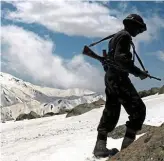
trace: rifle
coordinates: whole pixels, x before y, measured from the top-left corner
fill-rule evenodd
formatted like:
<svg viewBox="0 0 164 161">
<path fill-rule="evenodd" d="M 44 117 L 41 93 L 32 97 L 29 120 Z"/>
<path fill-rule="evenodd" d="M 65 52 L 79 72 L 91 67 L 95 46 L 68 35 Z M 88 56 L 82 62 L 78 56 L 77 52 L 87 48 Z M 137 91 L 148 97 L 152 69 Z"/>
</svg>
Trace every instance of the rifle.
<svg viewBox="0 0 164 161">
<path fill-rule="evenodd" d="M 103 57 L 98 55 L 92 51 L 89 47 L 85 45 L 82 53 L 85 55 L 86 55 L 100 61 L 101 62 L 103 62 L 105 60 L 106 54 L 104 49 L 103 51 Z M 127 72 L 127 70 L 122 68 L 113 62 L 112 60 L 108 59 L 107 61 L 109 66 L 111 66 L 122 71 Z M 148 76 L 151 80 L 151 78 L 161 81 L 161 79 L 150 75 L 147 73 L 147 78 Z"/>
</svg>

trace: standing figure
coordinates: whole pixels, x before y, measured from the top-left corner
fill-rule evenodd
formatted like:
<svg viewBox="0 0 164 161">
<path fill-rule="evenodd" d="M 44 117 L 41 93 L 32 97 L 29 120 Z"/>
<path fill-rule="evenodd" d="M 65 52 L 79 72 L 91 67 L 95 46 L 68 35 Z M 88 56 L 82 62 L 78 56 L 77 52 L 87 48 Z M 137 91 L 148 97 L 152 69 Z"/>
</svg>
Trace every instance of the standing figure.
<svg viewBox="0 0 164 161">
<path fill-rule="evenodd" d="M 96 157 L 105 157 L 113 155 L 113 151 L 106 148 L 107 140 L 107 134 L 115 129 L 116 126 L 119 119 L 121 106 L 122 104 L 129 116 L 129 120 L 126 123 L 126 132 L 122 143 L 121 150 L 127 147 L 135 140 L 137 131 L 141 130 L 146 114 L 146 109 L 145 105 L 128 77 L 130 73 L 137 77 L 143 79 L 147 78 L 147 74 L 134 65 L 133 56 L 134 55 L 130 52 L 130 48 L 132 43 L 132 38 L 143 32 L 147 30 L 146 25 L 143 20 L 139 15 L 135 14 L 131 14 L 123 20 L 124 29 L 115 34 L 109 42 L 109 48 L 108 55 L 113 62 L 124 70 L 120 70 L 110 66 L 103 66 L 106 71 L 105 78 L 105 84 L 106 102 L 104 110 L 97 129 L 98 132 L 96 144 L 93 152 Z"/>
</svg>

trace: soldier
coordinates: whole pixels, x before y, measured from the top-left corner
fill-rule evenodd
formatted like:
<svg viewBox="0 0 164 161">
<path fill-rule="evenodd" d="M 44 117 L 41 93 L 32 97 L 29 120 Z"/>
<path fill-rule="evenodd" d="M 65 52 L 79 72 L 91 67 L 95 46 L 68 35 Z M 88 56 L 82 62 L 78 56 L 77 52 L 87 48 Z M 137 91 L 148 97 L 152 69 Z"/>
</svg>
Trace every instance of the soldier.
<svg viewBox="0 0 164 161">
<path fill-rule="evenodd" d="M 128 77 L 129 73 L 134 75 L 143 79 L 147 78 L 147 73 L 142 71 L 134 65 L 134 61 L 132 59 L 132 54 L 130 51 L 132 41 L 132 37 L 134 37 L 143 32 L 147 30 L 146 25 L 143 20 L 139 15 L 135 14 L 131 14 L 123 20 L 124 29 L 115 34 L 109 42 L 109 48 L 108 55 L 115 63 L 121 67 L 127 70 L 121 71 L 112 67 L 108 67 L 103 62 L 104 68 L 106 71 L 105 78 L 105 82 L 106 90 L 105 88 L 106 98 L 106 103 L 99 125 L 97 129 L 98 132 L 96 144 L 93 152 L 96 157 L 106 157 L 114 154 L 118 151 L 109 150 L 106 146 L 107 142 L 107 134 L 112 131 L 113 131 L 117 124 L 120 114 L 121 104 L 122 104 L 129 116 L 129 120 L 126 123 L 126 132 L 122 143 L 121 150 L 127 147 L 135 140 L 137 131 L 141 130 L 145 117 L 146 113 L 146 109 L 145 105 Z"/>
</svg>

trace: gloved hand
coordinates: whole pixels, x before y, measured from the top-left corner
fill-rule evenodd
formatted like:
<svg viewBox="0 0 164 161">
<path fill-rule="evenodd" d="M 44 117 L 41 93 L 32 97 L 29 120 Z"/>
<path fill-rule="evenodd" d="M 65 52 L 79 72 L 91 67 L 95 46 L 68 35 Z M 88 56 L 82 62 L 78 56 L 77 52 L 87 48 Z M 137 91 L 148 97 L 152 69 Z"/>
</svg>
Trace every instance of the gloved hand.
<svg viewBox="0 0 164 161">
<path fill-rule="evenodd" d="M 140 79 L 143 80 L 147 78 L 148 76 L 148 71 L 141 71 L 139 75 Z"/>
</svg>

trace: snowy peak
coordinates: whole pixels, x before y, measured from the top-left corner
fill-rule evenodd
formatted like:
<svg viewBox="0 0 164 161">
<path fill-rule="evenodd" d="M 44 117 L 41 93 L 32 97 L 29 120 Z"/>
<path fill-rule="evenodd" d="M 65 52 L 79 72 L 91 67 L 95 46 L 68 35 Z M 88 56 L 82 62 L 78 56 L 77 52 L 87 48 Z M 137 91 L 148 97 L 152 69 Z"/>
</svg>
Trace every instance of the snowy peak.
<svg viewBox="0 0 164 161">
<path fill-rule="evenodd" d="M 44 94 L 40 91 L 36 90 L 38 89 L 33 88 L 31 84 L 13 76 L 9 74 L 3 73 L 1 72 L 0 76 L 0 80 L 2 89 L 1 92 L 1 98 L 5 98 L 1 101 L 1 106 L 3 106 L 3 107 L 7 105 L 9 106 L 15 104 L 19 102 L 17 101 L 9 101 L 12 100 L 17 100 L 17 99 L 22 102 L 27 102 L 32 100 L 36 100 L 40 102 L 51 101 L 52 101 L 52 98 L 49 97 Z"/>
<path fill-rule="evenodd" d="M 0 75 L 1 89 L 1 107 L 3 107 L 3 118 L 9 118 L 9 116 L 15 119 L 16 119 L 16 117 L 23 113 L 28 113 L 32 111 L 33 111 L 42 116 L 43 115 L 47 113 L 52 113 L 56 114 L 61 112 L 62 111 L 66 112 L 70 110 L 76 106 L 80 104 L 86 103 L 90 103 L 98 100 L 99 99 L 104 97 L 104 96 L 94 92 L 85 89 L 81 89 L 77 88 L 64 90 L 62 89 L 58 89 L 46 87 L 37 86 L 30 83 L 24 81 L 9 74 L 3 73 L 1 71 Z"/>
<path fill-rule="evenodd" d="M 16 97 L 14 92 L 13 92 L 5 87 L 6 86 L 1 85 L 1 92 L 0 90 L 1 94 L 1 101 L 0 106 L 8 106 L 22 102 L 21 99 L 18 98 L 20 97 Z"/>
<path fill-rule="evenodd" d="M 82 96 L 87 95 L 94 94 L 95 92 L 85 89 L 76 88 L 70 89 L 58 89 L 54 88 L 44 87 L 33 85 L 33 88 L 38 89 L 36 90 L 40 91 L 48 96 L 52 96 L 63 97 L 78 96 Z"/>
<path fill-rule="evenodd" d="M 77 88 L 69 89 L 63 90 L 65 89 L 60 89 L 45 87 L 43 87 L 31 84 L 32 83 L 26 82 L 9 74 L 1 72 L 0 75 L 0 80 L 1 84 L 5 85 L 9 88 L 11 88 L 15 87 L 21 89 L 27 93 L 33 93 L 35 96 L 36 94 L 40 95 L 41 93 L 48 96 L 64 97 L 75 96 L 81 96 L 88 95 L 96 93 L 95 92 L 85 89 L 81 89 Z"/>
<path fill-rule="evenodd" d="M 14 86 L 18 85 L 17 86 L 27 87 L 26 83 L 22 80 L 11 75 L 6 73 L 0 72 L 0 80 L 1 84 L 4 84 L 10 86 L 10 87 L 16 85 Z"/>
</svg>

